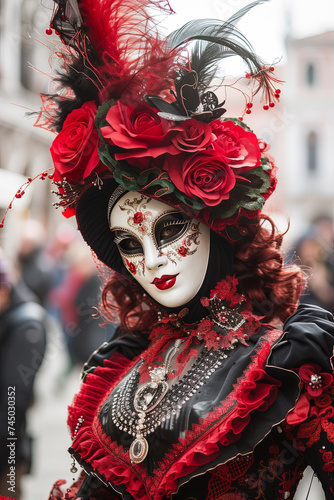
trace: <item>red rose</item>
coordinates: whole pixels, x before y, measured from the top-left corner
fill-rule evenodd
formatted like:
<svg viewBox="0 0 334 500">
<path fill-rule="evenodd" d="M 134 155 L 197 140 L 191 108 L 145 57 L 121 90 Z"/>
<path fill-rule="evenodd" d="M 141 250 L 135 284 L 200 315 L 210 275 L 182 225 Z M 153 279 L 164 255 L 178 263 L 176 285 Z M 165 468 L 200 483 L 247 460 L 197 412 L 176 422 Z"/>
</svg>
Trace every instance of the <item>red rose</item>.
<svg viewBox="0 0 334 500">
<path fill-rule="evenodd" d="M 175 147 L 179 150 L 187 152 L 196 152 L 204 150 L 211 144 L 215 137 L 212 133 L 212 130 L 209 124 L 204 123 L 198 121 L 194 119 L 190 119 L 183 122 L 179 125 L 171 130 L 178 130 L 175 136 L 172 137 L 171 140 Z"/>
<path fill-rule="evenodd" d="M 242 127 L 235 124 L 231 120 L 223 122 L 216 120 L 210 123 L 213 132 L 217 138 L 213 143 L 213 148 L 227 158 L 230 167 L 238 169 L 241 172 L 249 170 L 260 165 L 261 152 L 256 135 L 254 133 L 247 131 Z"/>
<path fill-rule="evenodd" d="M 332 397 L 328 394 L 324 394 L 324 393 L 318 397 L 315 398 L 314 401 L 317 407 L 322 408 L 324 408 L 330 405 L 331 405 L 332 401 L 333 401 Z"/>
<path fill-rule="evenodd" d="M 271 146 L 268 144 L 262 139 L 258 139 L 258 142 L 261 153 L 267 158 L 271 165 L 271 166 L 277 170 L 277 167 L 275 167 L 275 160 L 273 156 L 269 155 L 268 151 L 271 149 Z"/>
<path fill-rule="evenodd" d="M 136 212 L 133 217 L 133 220 L 135 224 L 139 224 L 143 222 L 143 214 L 140 212 Z"/>
<path fill-rule="evenodd" d="M 184 256 L 188 255 L 187 254 L 188 249 L 184 246 L 180 246 L 180 248 L 178 250 L 179 255 Z"/>
<path fill-rule="evenodd" d="M 54 178 L 56 182 L 62 181 L 64 177 L 70 182 L 76 182 L 84 179 L 89 176 L 94 169 L 99 165 L 98 147 L 99 143 L 98 133 L 95 127 L 94 122 L 97 106 L 91 101 L 84 104 L 81 108 L 73 110 L 67 117 L 65 121 L 62 129 L 55 139 L 50 149 L 54 164 L 55 169 Z M 103 165 L 102 169 L 106 169 Z"/>
<path fill-rule="evenodd" d="M 166 120 L 162 120 L 155 110 L 147 106 L 143 106 L 136 108 L 124 105 L 120 100 L 110 108 L 106 116 L 106 120 L 109 125 L 101 128 L 101 132 L 103 136 L 109 144 L 123 149 L 125 151 L 115 153 L 115 160 L 127 159 L 129 163 L 144 167 L 145 163 L 131 160 L 136 158 L 151 157 L 155 158 L 165 153 L 173 154 L 177 154 L 178 151 L 171 142 L 169 136 L 171 132 L 170 122 Z M 176 133 L 177 129 L 176 130 L 172 133 Z"/>
<path fill-rule="evenodd" d="M 325 462 L 329 462 L 331 461 L 333 457 L 332 456 L 332 452 L 324 452 L 322 456 L 322 457 Z"/>
<path fill-rule="evenodd" d="M 168 173 L 172 181 L 177 188 L 191 198 L 198 197 L 208 206 L 214 206 L 219 205 L 221 201 L 229 198 L 229 194 L 236 182 L 234 173 L 225 160 L 220 154 L 210 149 L 203 152 L 187 156 L 179 155 L 176 157 L 167 156 L 164 164 L 164 168 Z"/>
<path fill-rule="evenodd" d="M 333 472 L 334 470 L 334 466 L 330 463 L 325 463 L 323 467 L 323 470 L 326 472 Z"/>
</svg>

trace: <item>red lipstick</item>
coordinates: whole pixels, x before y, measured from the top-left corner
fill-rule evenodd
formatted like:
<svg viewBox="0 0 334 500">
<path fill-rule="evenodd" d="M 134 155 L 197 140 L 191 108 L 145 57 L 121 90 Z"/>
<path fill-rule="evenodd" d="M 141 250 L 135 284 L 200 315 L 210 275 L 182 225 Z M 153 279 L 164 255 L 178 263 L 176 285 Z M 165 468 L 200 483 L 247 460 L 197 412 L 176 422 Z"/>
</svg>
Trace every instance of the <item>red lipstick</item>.
<svg viewBox="0 0 334 500">
<path fill-rule="evenodd" d="M 151 284 L 153 284 L 160 290 L 165 290 L 170 288 L 175 285 L 176 279 L 179 273 L 178 273 L 174 275 L 164 275 L 159 278 L 155 278 L 152 282 Z"/>
</svg>

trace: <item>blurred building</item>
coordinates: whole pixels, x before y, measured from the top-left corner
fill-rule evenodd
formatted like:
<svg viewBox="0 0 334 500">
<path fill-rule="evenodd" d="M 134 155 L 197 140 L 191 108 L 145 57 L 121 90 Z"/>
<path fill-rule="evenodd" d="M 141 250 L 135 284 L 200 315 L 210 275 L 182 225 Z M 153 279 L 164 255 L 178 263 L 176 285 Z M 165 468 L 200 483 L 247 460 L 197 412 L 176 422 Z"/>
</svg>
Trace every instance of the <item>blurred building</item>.
<svg viewBox="0 0 334 500">
<path fill-rule="evenodd" d="M 285 39 L 287 57 L 275 65 L 275 75 L 285 83 L 277 86 L 281 89 L 281 101 L 268 111 L 263 110 L 264 103 L 256 95 L 251 114 L 245 116 L 245 121 L 259 137 L 272 146 L 269 152 L 273 156 L 279 169 L 277 189 L 265 207 L 274 217 L 281 230 L 286 230 L 288 221 L 291 227 L 286 239 L 288 243 L 293 242 L 306 231 L 313 219 L 319 216 L 334 217 L 334 211 L 334 89 L 333 85 L 334 69 L 334 31 L 305 38 L 294 38 L 291 32 Z M 228 96 L 228 112 L 230 116 L 240 116 L 244 103 L 237 92 Z"/>
<path fill-rule="evenodd" d="M 286 135 L 284 157 L 284 187 L 290 212 L 301 231 L 309 221 L 320 215 L 334 216 L 334 209 L 334 88 L 333 84 L 334 74 L 334 30 L 318 35 L 300 39 L 294 39 L 291 35 L 286 38 L 286 46 L 288 63 L 285 71 L 287 84 L 285 91 L 286 112 L 289 118 L 286 129 Z"/>
<path fill-rule="evenodd" d="M 39 92 L 49 92 L 49 59 L 51 55 L 50 49 L 44 43 L 49 41 L 44 29 L 48 28 L 51 10 L 46 8 L 41 2 L 33 0 L 0 0 L 0 90 L 1 94 L 0 107 L 0 179 L 1 183 L 0 220 L 14 193 L 28 177 L 33 177 L 52 166 L 49 150 L 53 135 L 39 128 L 33 127 L 38 115 L 28 117 L 26 113 L 37 112 L 40 106 Z M 0 232 L 0 244 L 11 254 L 16 251 L 15 236 L 20 229 L 20 221 L 27 216 L 38 219 L 45 225 L 50 226 L 50 217 L 54 217 L 52 208 L 50 182 L 37 179 L 29 188 L 22 199 L 13 201 L 13 209 L 9 211 L 8 218 L 4 228 Z M 10 175 L 5 172 L 10 172 L 18 175 Z"/>
</svg>

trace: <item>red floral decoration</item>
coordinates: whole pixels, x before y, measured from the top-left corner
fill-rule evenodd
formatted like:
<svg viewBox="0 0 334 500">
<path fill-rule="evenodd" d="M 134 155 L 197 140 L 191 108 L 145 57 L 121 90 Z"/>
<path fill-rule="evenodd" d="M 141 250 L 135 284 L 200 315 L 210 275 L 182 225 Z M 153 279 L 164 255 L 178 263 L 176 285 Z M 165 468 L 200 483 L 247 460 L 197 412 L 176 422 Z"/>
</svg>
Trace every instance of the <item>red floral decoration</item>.
<svg viewBox="0 0 334 500">
<path fill-rule="evenodd" d="M 261 139 L 258 139 L 258 144 L 261 152 L 270 162 L 272 166 L 273 166 L 275 162 L 274 157 L 269 154 L 268 153 L 268 152 L 271 148 L 271 146 Z"/>
<path fill-rule="evenodd" d="M 303 439 L 304 441 L 306 438 L 306 446 L 310 447 L 315 443 L 320 440 L 320 437 L 323 430 L 326 433 L 328 441 L 334 444 L 334 425 L 332 422 L 334 415 L 334 408 L 330 406 L 323 408 L 319 408 L 315 406 L 310 408 L 309 418 L 304 421 L 300 420 L 301 424 L 297 433 L 297 440 Z M 291 424 L 292 423 L 288 419 L 288 423 Z"/>
<path fill-rule="evenodd" d="M 133 222 L 136 224 L 141 224 L 143 222 L 144 218 L 143 214 L 140 212 L 136 212 L 133 217 Z"/>
<path fill-rule="evenodd" d="M 131 262 L 126 259 L 126 263 L 129 270 L 133 275 L 136 275 L 137 270 L 135 264 Z"/>
<path fill-rule="evenodd" d="M 71 112 L 65 120 L 63 128 L 54 141 L 51 151 L 55 167 L 54 181 L 64 183 L 60 187 L 65 189 L 60 206 L 67 209 L 65 216 L 73 215 L 73 204 L 80 194 L 78 188 L 92 172 L 111 171 L 116 181 L 128 190 L 135 190 L 159 197 L 172 196 L 167 203 L 181 203 L 185 207 L 215 230 L 222 231 L 226 225 L 237 225 L 240 217 L 244 215 L 249 218 L 258 214 L 265 200 L 275 188 L 272 158 L 266 157 L 267 145 L 259 142 L 255 134 L 231 119 L 223 122 L 217 118 L 209 124 L 192 118 L 176 122 L 161 117 L 158 110 L 143 103 L 137 107 L 126 105 L 120 98 L 116 103 L 112 101 L 105 103 L 97 110 L 95 103 L 91 101 Z M 141 224 L 139 212 L 134 217 L 134 224 Z M 63 180 L 75 186 L 75 191 L 67 188 Z"/>
<path fill-rule="evenodd" d="M 95 127 L 94 122 L 97 109 L 95 103 L 91 101 L 82 105 L 82 107 L 74 110 L 67 116 L 62 129 L 55 139 L 50 149 L 55 168 L 54 177 L 54 182 L 62 182 L 65 178 L 69 182 L 75 183 L 83 180 L 89 176 L 94 170 L 98 173 L 107 169 L 99 160 L 98 147 L 100 142 L 97 130 Z"/>
<path fill-rule="evenodd" d="M 331 395 L 327 393 L 322 393 L 322 394 L 314 399 L 314 401 L 317 407 L 320 408 L 325 408 L 331 405 L 333 401 L 333 399 Z"/>
<path fill-rule="evenodd" d="M 216 120 L 210 124 L 213 132 L 218 138 L 212 144 L 214 149 L 228 159 L 229 166 L 234 169 L 238 169 L 238 173 L 252 169 L 260 165 L 261 152 L 257 138 L 254 133 L 248 131 L 230 120 L 223 122 Z"/>
<path fill-rule="evenodd" d="M 300 379 L 301 378 L 305 384 L 307 392 L 310 396 L 317 397 L 321 395 L 325 389 L 331 385 L 333 381 L 333 376 L 328 373 L 321 372 L 321 367 L 315 364 L 304 364 L 299 370 Z"/>
<path fill-rule="evenodd" d="M 183 245 L 179 247 L 178 252 L 179 255 L 185 257 L 187 255 L 188 251 L 188 249 L 184 246 Z"/>
<path fill-rule="evenodd" d="M 179 152 L 171 142 L 170 138 L 171 132 L 175 133 L 179 129 L 172 130 L 168 121 L 161 118 L 153 108 L 143 105 L 138 108 L 124 105 L 120 99 L 116 104 L 110 107 L 105 118 L 108 125 L 101 128 L 102 135 L 106 140 L 109 145 L 116 147 L 114 155 L 116 160 L 121 160 L 126 159 L 128 163 L 138 166 L 147 166 L 151 158 L 155 158 L 165 153 L 176 154 Z M 147 158 L 147 162 L 139 162 L 135 160 L 142 157 Z"/>
<path fill-rule="evenodd" d="M 144 172 L 147 168 L 156 169 L 156 182 L 162 170 L 168 174 L 168 178 L 180 193 L 209 207 L 214 207 L 229 199 L 231 192 L 239 179 L 238 175 L 261 165 L 261 151 L 256 135 L 230 120 L 223 122 L 215 120 L 208 124 L 194 119 L 190 119 L 179 122 L 163 119 L 159 115 L 158 110 L 145 105 L 136 108 L 126 105 L 120 100 L 109 108 L 101 122 L 101 134 L 116 161 L 125 160 L 131 165 Z M 113 164 L 113 168 L 122 172 L 124 168 Z M 249 182 L 239 177 L 244 182 Z"/>
<path fill-rule="evenodd" d="M 234 274 L 231 276 L 227 276 L 225 280 L 220 281 L 215 288 L 211 291 L 210 298 L 217 296 L 221 300 L 226 300 L 230 302 L 230 306 L 233 307 L 241 302 L 245 298 L 237 292 L 238 281 Z"/>
<path fill-rule="evenodd" d="M 233 172 L 228 163 L 228 160 L 220 153 L 212 149 L 207 150 L 189 155 L 179 155 L 176 157 L 167 156 L 163 167 L 168 173 L 171 180 L 176 187 L 190 198 L 199 197 L 207 206 L 214 206 L 218 205 L 224 200 L 229 199 L 229 194 L 235 185 L 236 180 Z"/>
<path fill-rule="evenodd" d="M 270 454 L 277 456 L 280 454 L 280 449 L 278 445 L 273 444 L 273 445 L 270 446 L 268 451 L 269 451 Z"/>
<path fill-rule="evenodd" d="M 323 466 L 323 470 L 326 472 L 333 472 L 334 470 L 334 459 L 333 455 L 331 451 L 327 451 L 323 452 L 324 451 L 320 450 L 323 454 L 322 453 L 322 458 L 325 463 Z"/>
<path fill-rule="evenodd" d="M 191 153 L 205 150 L 212 143 L 215 138 L 211 126 L 203 122 L 198 121 L 195 119 L 190 119 L 177 126 L 173 127 L 171 131 L 179 131 L 171 137 L 172 144 L 180 151 Z"/>
</svg>

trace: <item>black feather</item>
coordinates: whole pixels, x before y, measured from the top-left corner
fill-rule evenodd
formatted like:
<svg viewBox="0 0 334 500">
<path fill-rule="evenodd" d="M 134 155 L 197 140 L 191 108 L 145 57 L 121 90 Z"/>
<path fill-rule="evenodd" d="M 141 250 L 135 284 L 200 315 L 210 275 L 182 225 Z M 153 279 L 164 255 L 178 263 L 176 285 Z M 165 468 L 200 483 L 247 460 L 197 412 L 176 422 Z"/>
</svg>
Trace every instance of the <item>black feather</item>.
<svg viewBox="0 0 334 500">
<path fill-rule="evenodd" d="M 85 102 L 93 100 L 98 104 L 99 93 L 101 89 L 101 75 L 97 75 L 97 68 L 101 67 L 101 63 L 85 32 L 85 28 L 82 24 L 82 20 L 77 0 L 54 0 L 56 4 L 50 25 L 57 31 L 61 40 L 71 48 L 63 51 L 63 70 L 58 71 L 57 76 L 54 80 L 61 89 L 70 90 L 70 96 L 66 96 L 55 94 L 49 97 L 56 104 L 57 108 L 54 118 L 55 122 L 53 125 L 56 131 L 60 131 L 67 116 L 75 109 L 80 108 Z"/>
<path fill-rule="evenodd" d="M 159 96 L 147 94 L 146 96 L 145 94 L 145 99 L 147 103 L 154 107 L 158 108 L 161 111 L 167 114 L 172 114 L 176 113 L 180 116 L 182 114 L 182 110 L 180 106 L 178 105 L 177 101 L 170 103 L 166 101 L 160 97 Z"/>
<path fill-rule="evenodd" d="M 235 24 L 248 12 L 254 7 L 268 0 L 260 0 L 252 3 L 238 11 L 225 22 L 214 19 L 210 19 L 194 20 L 187 23 L 178 30 L 171 33 L 168 38 L 168 43 L 171 48 L 175 48 L 193 41 L 196 43 L 189 44 L 188 48 L 190 55 L 190 61 L 191 69 L 197 72 L 198 76 L 198 88 L 200 92 L 206 91 L 216 74 L 219 67 L 219 63 L 225 58 L 233 56 L 239 56 L 243 59 L 251 73 L 257 73 L 261 70 L 263 63 L 261 59 L 256 56 L 252 47 L 248 41 L 236 27 Z"/>
<path fill-rule="evenodd" d="M 53 0 L 57 5 L 54 10 L 54 12 L 50 23 L 53 28 L 58 31 L 60 37 L 66 45 L 72 46 L 76 39 L 78 32 L 83 28 L 82 24 L 83 24 L 77 0 Z"/>
<path fill-rule="evenodd" d="M 96 76 L 95 63 L 92 67 L 93 62 L 97 63 L 97 58 L 94 62 L 92 50 L 89 61 L 79 52 L 74 56 L 70 63 L 66 64 L 64 71 L 59 71 L 55 80 L 61 88 L 70 89 L 73 96 L 64 98 L 63 96 L 55 94 L 53 97 L 54 102 L 56 102 L 58 109 L 56 119 L 56 131 L 59 132 L 62 128 L 64 122 L 69 113 L 76 109 L 81 107 L 86 101 L 94 101 L 98 104 L 99 100 L 100 84 Z"/>
</svg>

